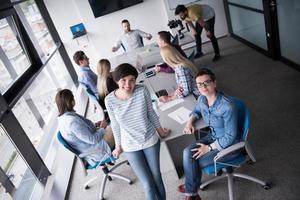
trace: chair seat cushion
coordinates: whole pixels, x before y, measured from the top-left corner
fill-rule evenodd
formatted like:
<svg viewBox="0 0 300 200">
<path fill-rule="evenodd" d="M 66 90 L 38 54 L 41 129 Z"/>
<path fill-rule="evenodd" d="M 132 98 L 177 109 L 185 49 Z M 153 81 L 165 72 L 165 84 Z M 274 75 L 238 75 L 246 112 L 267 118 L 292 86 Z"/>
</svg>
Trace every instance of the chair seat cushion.
<svg viewBox="0 0 300 200">
<path fill-rule="evenodd" d="M 237 166 L 244 162 L 246 159 L 246 155 L 242 153 L 239 156 L 232 160 L 224 162 L 225 163 L 232 165 L 236 165 Z M 210 165 L 202 169 L 204 173 L 209 174 L 214 174 L 215 172 L 214 164 Z M 224 164 L 217 163 L 216 167 L 217 171 L 217 172 L 222 169 L 228 167 L 228 165 L 224 165 Z"/>
<path fill-rule="evenodd" d="M 101 161 L 96 162 L 96 163 L 95 165 L 91 165 L 87 163 L 86 165 L 86 169 L 94 169 L 98 167 L 99 166 L 105 165 L 106 164 L 111 163 L 117 159 L 118 158 L 116 158 L 112 156 L 109 157 L 104 160 L 100 162 Z"/>
</svg>

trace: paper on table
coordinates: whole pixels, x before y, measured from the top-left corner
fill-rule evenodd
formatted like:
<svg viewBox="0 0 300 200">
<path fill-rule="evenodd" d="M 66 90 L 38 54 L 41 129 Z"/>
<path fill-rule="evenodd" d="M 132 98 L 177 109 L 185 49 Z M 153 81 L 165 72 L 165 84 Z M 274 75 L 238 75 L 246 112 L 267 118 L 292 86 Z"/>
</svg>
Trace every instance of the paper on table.
<svg viewBox="0 0 300 200">
<path fill-rule="evenodd" d="M 174 100 L 173 100 L 166 103 L 158 102 L 158 106 L 161 111 L 164 111 L 180 103 L 184 102 L 185 101 L 181 98 L 179 98 Z"/>
<path fill-rule="evenodd" d="M 189 118 L 189 116 L 191 112 L 191 111 L 187 109 L 184 107 L 180 107 L 180 108 L 176 110 L 169 114 L 168 115 L 168 116 L 176 121 L 181 124 L 183 124 L 187 122 Z"/>
</svg>

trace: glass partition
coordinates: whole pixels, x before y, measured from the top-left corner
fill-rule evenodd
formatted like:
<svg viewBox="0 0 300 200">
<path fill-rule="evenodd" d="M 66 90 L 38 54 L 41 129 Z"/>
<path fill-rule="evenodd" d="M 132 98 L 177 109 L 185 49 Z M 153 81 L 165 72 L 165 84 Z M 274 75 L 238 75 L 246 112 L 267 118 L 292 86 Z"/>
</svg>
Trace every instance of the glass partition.
<svg viewBox="0 0 300 200">
<path fill-rule="evenodd" d="M 1 19 L 0 20 L 0 59 L 1 57 L 0 64 L 0 79 L 1 77 L 0 86 L 0 92 L 3 94 L 14 82 L 16 80 L 30 67 L 31 63 L 24 49 L 23 43 L 21 42 L 20 37 L 13 19 L 11 16 Z"/>
<path fill-rule="evenodd" d="M 238 7 L 229 4 L 229 10 L 232 28 L 233 33 L 238 36 L 262 48 L 263 49 L 267 50 L 267 44 L 266 33 L 264 16 L 262 13 L 256 12 Z"/>
<path fill-rule="evenodd" d="M 299 38 L 300 32 L 300 28 L 299 24 L 300 20 L 300 1 L 294 0 L 287 1 L 281 0 L 277 0 L 278 27 L 279 29 L 280 44 L 281 56 L 282 56 L 300 65 L 300 36 Z"/>
</svg>

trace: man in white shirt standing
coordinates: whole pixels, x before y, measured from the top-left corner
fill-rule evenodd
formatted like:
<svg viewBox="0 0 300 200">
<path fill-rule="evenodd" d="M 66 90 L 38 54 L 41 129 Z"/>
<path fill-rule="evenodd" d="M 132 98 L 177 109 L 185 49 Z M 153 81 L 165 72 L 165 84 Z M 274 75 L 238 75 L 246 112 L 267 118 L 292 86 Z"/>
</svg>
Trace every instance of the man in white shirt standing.
<svg viewBox="0 0 300 200">
<path fill-rule="evenodd" d="M 125 20 L 122 20 L 122 25 L 124 32 L 124 34 L 119 37 L 116 44 L 112 49 L 113 52 L 117 51 L 121 46 L 124 48 L 124 51 L 128 52 L 137 48 L 144 46 L 142 39 L 143 38 L 145 38 L 149 40 L 152 38 L 152 35 L 148 33 L 146 33 L 138 29 L 133 29 L 133 31 L 130 27 L 130 24 L 128 20 L 127 19 L 123 19 Z"/>
</svg>

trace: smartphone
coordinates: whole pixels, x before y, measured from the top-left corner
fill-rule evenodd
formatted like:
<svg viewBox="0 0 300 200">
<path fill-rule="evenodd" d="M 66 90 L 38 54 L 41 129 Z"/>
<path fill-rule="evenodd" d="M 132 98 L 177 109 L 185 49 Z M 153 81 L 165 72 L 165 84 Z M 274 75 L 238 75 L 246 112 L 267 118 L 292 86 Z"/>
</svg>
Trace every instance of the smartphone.
<svg viewBox="0 0 300 200">
<path fill-rule="evenodd" d="M 155 71 L 154 70 L 150 70 L 152 71 L 149 71 L 145 73 L 145 77 L 149 78 L 150 77 L 151 77 L 155 75 Z"/>
<path fill-rule="evenodd" d="M 155 93 L 158 98 L 161 96 L 168 96 L 168 94 L 167 90 L 163 89 L 164 90 L 160 90 Z"/>
</svg>

